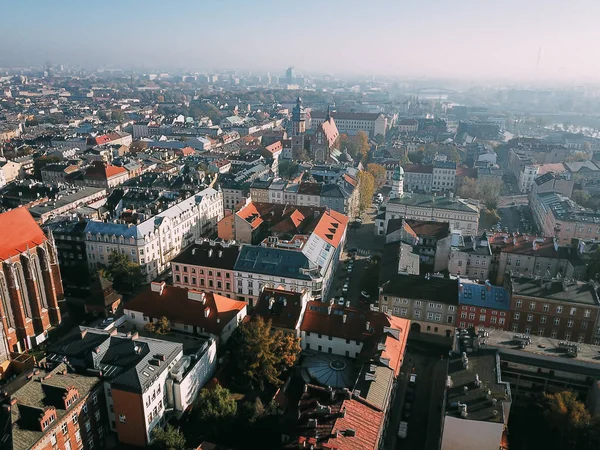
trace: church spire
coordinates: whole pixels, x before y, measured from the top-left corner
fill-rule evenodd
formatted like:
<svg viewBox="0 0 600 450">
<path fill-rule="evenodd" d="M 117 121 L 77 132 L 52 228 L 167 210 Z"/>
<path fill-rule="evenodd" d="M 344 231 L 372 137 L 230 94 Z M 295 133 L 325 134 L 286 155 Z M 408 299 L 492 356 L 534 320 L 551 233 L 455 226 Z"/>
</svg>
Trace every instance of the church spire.
<svg viewBox="0 0 600 450">
<path fill-rule="evenodd" d="M 328 103 L 325 119 L 326 122 L 329 122 L 331 117 L 330 110 L 330 106 Z"/>
</svg>

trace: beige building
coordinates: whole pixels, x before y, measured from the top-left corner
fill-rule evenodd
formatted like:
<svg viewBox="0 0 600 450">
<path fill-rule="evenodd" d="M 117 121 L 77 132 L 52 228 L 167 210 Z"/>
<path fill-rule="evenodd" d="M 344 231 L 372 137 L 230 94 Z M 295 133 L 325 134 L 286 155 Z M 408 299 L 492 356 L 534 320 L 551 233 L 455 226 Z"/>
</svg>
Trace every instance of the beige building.
<svg viewBox="0 0 600 450">
<path fill-rule="evenodd" d="M 21 164 L 13 161 L 0 161 L 0 169 L 3 173 L 4 178 L 6 183 L 10 183 L 19 177 L 20 172 L 21 168 Z"/>
<path fill-rule="evenodd" d="M 357 134 L 360 131 L 365 131 L 371 138 L 379 134 L 385 136 L 387 128 L 387 119 L 382 113 L 357 113 L 333 112 L 329 115 L 334 119 L 339 132 L 351 135 Z M 326 119 L 326 113 L 322 111 L 311 111 L 311 127 L 316 130 Z"/>
<path fill-rule="evenodd" d="M 451 231 L 460 231 L 464 236 L 477 234 L 479 219 L 479 207 L 469 203 L 463 199 L 448 197 L 438 197 L 429 195 L 413 194 L 404 194 L 399 197 L 390 199 L 386 205 L 386 211 L 375 219 L 375 232 L 380 235 L 384 235 L 389 220 L 399 218 L 444 222 L 449 222 Z"/>
<path fill-rule="evenodd" d="M 399 275 L 382 285 L 379 296 L 379 311 L 411 320 L 411 332 L 422 332 L 434 334 L 446 337 L 452 337 L 455 331 L 458 306 L 458 281 L 454 279 L 439 278 L 426 274 L 425 276 L 413 275 Z"/>
</svg>

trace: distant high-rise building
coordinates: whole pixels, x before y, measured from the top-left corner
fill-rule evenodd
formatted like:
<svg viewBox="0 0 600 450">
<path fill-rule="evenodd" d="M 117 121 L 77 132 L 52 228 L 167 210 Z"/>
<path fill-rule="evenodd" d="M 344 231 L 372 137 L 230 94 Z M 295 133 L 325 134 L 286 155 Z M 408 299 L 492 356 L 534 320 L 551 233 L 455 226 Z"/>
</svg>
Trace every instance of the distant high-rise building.
<svg viewBox="0 0 600 450">
<path fill-rule="evenodd" d="M 293 66 L 290 66 L 286 71 L 286 80 L 287 84 L 293 84 L 295 79 L 295 70 Z"/>
</svg>

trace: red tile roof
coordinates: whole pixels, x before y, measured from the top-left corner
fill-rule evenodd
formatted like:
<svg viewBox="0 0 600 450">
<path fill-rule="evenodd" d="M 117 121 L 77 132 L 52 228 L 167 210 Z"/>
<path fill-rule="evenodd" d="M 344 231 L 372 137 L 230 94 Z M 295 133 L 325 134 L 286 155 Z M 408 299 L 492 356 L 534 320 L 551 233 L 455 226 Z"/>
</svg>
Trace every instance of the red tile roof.
<svg viewBox="0 0 600 450">
<path fill-rule="evenodd" d="M 208 292 L 204 293 L 205 301 L 190 299 L 189 295 L 201 296 L 201 292 L 170 286 L 165 286 L 162 293 L 156 292 L 149 288 L 124 305 L 124 309 L 140 312 L 147 316 L 155 318 L 167 317 L 171 322 L 188 325 L 198 326 L 215 335 L 220 335 L 226 325 L 242 310 L 246 307 L 246 303 Z M 205 315 L 208 308 L 208 316 Z"/>
<path fill-rule="evenodd" d="M 103 135 L 95 138 L 95 143 L 98 145 L 102 145 L 107 143 L 111 141 L 111 138 L 107 135 Z"/>
<path fill-rule="evenodd" d="M 258 210 L 257 210 L 256 206 L 252 201 L 236 213 L 239 217 L 243 219 L 250 224 L 253 228 L 257 228 L 263 221 Z"/>
<path fill-rule="evenodd" d="M 85 178 L 104 179 L 108 179 L 117 176 L 123 175 L 128 173 L 126 169 L 123 167 L 116 166 L 99 162 L 96 162 L 86 169 L 85 174 Z"/>
<path fill-rule="evenodd" d="M 195 150 L 191 147 L 187 146 L 189 147 L 185 147 L 179 150 L 179 153 L 183 156 L 190 156 L 195 154 Z"/>
<path fill-rule="evenodd" d="M 357 186 L 358 182 L 355 178 L 347 174 L 344 174 L 343 177 L 344 180 L 348 183 L 354 186 Z"/>
<path fill-rule="evenodd" d="M 321 125 L 323 131 L 328 142 L 330 149 L 334 144 L 339 135 L 339 132 L 333 118 L 328 121 L 324 121 Z"/>
<path fill-rule="evenodd" d="M 283 150 L 283 145 L 281 141 L 278 141 L 274 143 L 266 146 L 265 148 L 269 153 L 273 154 Z"/>
<path fill-rule="evenodd" d="M 333 438 L 328 439 L 326 445 L 324 442 L 323 447 L 327 446 L 332 449 L 343 450 L 375 450 L 379 448 L 379 443 L 384 421 L 384 413 L 378 409 L 363 402 L 357 399 L 352 398 L 343 401 L 341 409 L 345 411 L 345 416 L 337 419 L 334 424 L 333 428 L 334 432 L 339 431 Z M 346 436 L 344 431 L 350 429 L 355 430 L 355 436 Z"/>
<path fill-rule="evenodd" d="M 339 245 L 347 227 L 348 221 L 348 217 L 334 210 L 329 209 L 323 214 L 313 232 L 327 242 L 337 248 Z"/>
<path fill-rule="evenodd" d="M 41 244 L 47 239 L 43 232 L 26 208 L 17 208 L 10 211 L 0 214 L 0 261 L 4 260 L 17 255 L 27 250 L 27 247 L 32 248 Z"/>
<path fill-rule="evenodd" d="M 314 333 L 362 342 L 374 336 L 383 335 L 385 326 L 390 328 L 399 327 L 405 332 L 411 321 L 400 322 L 396 321 L 393 317 L 381 312 L 365 311 L 356 308 L 343 306 L 335 304 L 333 305 L 317 301 L 311 301 L 308 304 L 301 327 L 301 331 Z M 331 314 L 328 313 L 328 307 L 331 307 Z M 343 317 L 346 314 L 346 321 L 344 324 Z M 367 322 L 370 324 L 367 329 Z"/>
</svg>

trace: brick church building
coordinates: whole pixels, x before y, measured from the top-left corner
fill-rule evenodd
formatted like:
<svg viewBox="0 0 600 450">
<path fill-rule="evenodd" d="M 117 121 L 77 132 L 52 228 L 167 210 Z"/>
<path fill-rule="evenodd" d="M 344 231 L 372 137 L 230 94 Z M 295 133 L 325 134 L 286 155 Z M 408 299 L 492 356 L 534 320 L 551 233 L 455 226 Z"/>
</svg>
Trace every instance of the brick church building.
<svg viewBox="0 0 600 450">
<path fill-rule="evenodd" d="M 61 307 L 64 303 L 63 289 L 55 245 L 52 235 L 46 236 L 26 208 L 17 208 L 0 215 L 0 326 L 0 363 L 9 359 L 9 352 L 20 352 L 29 350 L 45 340 L 49 329 L 61 322 Z"/>
</svg>

